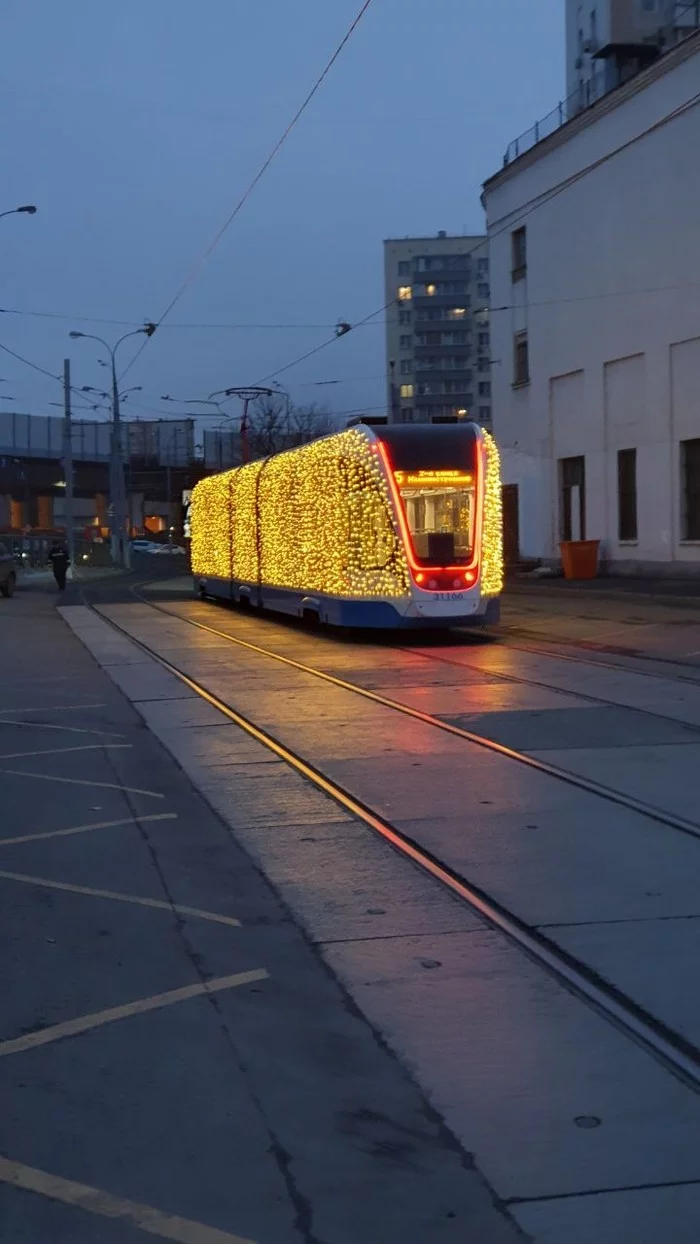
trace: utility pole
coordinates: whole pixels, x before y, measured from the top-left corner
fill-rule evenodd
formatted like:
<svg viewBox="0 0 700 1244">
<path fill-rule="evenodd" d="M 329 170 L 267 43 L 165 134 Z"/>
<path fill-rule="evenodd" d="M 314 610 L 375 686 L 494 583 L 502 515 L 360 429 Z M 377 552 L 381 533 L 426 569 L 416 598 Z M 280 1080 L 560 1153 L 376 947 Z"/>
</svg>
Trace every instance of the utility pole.
<svg viewBox="0 0 700 1244">
<path fill-rule="evenodd" d="M 111 553 L 114 564 L 129 569 L 131 548 L 126 529 L 126 496 L 121 434 L 119 395 L 115 356 L 120 345 L 129 338 L 142 333 L 149 338 L 156 332 L 157 324 L 148 321 L 143 327 L 124 334 L 112 348 L 103 338 L 72 329 L 68 335 L 73 339 L 83 338 L 96 341 L 108 351 L 111 361 L 112 393 L 112 414 L 110 460 L 110 485 L 112 514 L 111 519 Z"/>
<path fill-rule="evenodd" d="M 239 428 L 242 462 L 246 464 L 249 460 L 248 413 L 249 403 L 263 396 L 273 397 L 278 395 L 274 390 L 260 386 L 250 386 L 246 387 L 233 387 L 223 390 L 215 391 L 209 395 L 209 400 L 218 397 L 227 397 L 236 396 L 243 402 L 243 411 Z"/>
<path fill-rule="evenodd" d="M 64 361 L 64 405 L 63 456 L 65 487 L 65 495 L 64 508 L 68 553 L 70 566 L 74 567 L 75 557 L 74 519 L 73 513 L 74 485 L 72 440 L 70 361 L 67 357 Z"/>
<path fill-rule="evenodd" d="M 112 504 L 113 512 L 111 530 L 111 549 L 113 564 L 129 568 L 128 545 L 125 546 L 125 494 L 124 475 L 121 436 L 120 407 L 115 357 L 113 352 L 111 358 L 112 390 L 112 411 L 110 468 L 112 481 Z"/>
<path fill-rule="evenodd" d="M 248 395 L 243 398 L 243 411 L 240 426 L 241 456 L 242 462 L 244 464 L 248 463 L 249 459 L 248 416 L 248 410 L 250 398 Z"/>
</svg>

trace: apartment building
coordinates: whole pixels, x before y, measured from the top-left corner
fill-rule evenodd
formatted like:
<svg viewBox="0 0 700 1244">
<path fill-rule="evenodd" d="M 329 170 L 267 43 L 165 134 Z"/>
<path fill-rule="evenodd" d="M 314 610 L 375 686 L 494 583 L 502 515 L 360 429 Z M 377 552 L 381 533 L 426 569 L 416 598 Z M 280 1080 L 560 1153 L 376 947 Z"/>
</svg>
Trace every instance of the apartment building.
<svg viewBox="0 0 700 1244">
<path fill-rule="evenodd" d="M 491 354 L 489 316 L 490 294 L 488 249 L 485 236 L 449 236 L 444 231 L 431 238 L 388 239 L 384 244 L 385 285 L 387 309 L 387 375 L 388 407 L 392 422 L 427 422 L 435 418 L 454 417 L 467 418 L 491 426 Z"/>
</svg>

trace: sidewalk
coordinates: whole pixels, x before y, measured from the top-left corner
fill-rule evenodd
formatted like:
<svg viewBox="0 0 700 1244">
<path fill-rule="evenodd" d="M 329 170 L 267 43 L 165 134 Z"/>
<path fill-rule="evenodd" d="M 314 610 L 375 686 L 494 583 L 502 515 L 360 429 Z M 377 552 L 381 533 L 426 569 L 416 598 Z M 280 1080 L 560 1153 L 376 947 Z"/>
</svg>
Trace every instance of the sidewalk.
<svg viewBox="0 0 700 1244">
<path fill-rule="evenodd" d="M 506 579 L 505 595 L 523 595 L 592 598 L 603 598 L 613 600 L 628 600 L 635 597 L 664 604 L 687 605 L 700 608 L 700 577 L 674 578 L 656 578 L 652 579 L 620 576 L 602 576 L 592 580 L 567 581 L 564 577 L 523 575 L 515 575 Z"/>
</svg>

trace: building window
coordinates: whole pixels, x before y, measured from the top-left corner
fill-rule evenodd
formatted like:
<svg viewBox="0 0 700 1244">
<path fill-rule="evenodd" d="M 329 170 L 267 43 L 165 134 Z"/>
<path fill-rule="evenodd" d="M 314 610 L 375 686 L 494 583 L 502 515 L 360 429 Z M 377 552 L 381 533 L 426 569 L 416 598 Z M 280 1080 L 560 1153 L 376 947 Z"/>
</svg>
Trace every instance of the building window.
<svg viewBox="0 0 700 1244">
<path fill-rule="evenodd" d="M 405 375 L 411 373 L 413 369 L 413 365 L 412 360 L 408 359 L 403 359 L 400 363 L 400 372 Z"/>
<path fill-rule="evenodd" d="M 514 335 L 514 378 L 513 383 L 515 386 L 528 384 L 530 380 L 529 367 L 529 356 L 528 337 L 526 332 L 521 332 Z"/>
<path fill-rule="evenodd" d="M 481 347 L 488 347 L 490 343 L 490 335 L 488 331 L 483 331 L 478 333 L 478 345 Z"/>
<path fill-rule="evenodd" d="M 563 541 L 582 540 L 586 539 L 585 474 L 585 456 L 578 456 L 559 460 L 560 490 L 560 523 L 561 537 Z"/>
<path fill-rule="evenodd" d="M 412 383 L 408 383 L 400 385 L 400 395 L 402 399 L 409 399 L 413 398 L 414 392 L 414 387 Z"/>
<path fill-rule="evenodd" d="M 400 348 L 406 350 L 410 350 L 412 347 L 412 337 L 409 333 L 408 335 L 402 335 L 400 338 Z"/>
<path fill-rule="evenodd" d="M 480 258 L 477 262 L 477 273 L 479 277 L 487 277 L 489 272 L 489 262 L 488 258 Z"/>
<path fill-rule="evenodd" d="M 466 308 L 462 307 L 456 307 L 448 310 L 447 314 L 448 318 L 453 319 L 459 320 L 464 318 L 466 314 Z"/>
<path fill-rule="evenodd" d="M 490 289 L 489 285 L 486 283 L 479 283 L 477 287 L 477 291 L 479 298 L 486 299 L 489 297 Z"/>
<path fill-rule="evenodd" d="M 692 439 L 681 442 L 681 468 L 683 493 L 682 538 L 686 540 L 700 540 L 700 439 Z"/>
<path fill-rule="evenodd" d="M 618 538 L 621 542 L 637 540 L 637 499 L 636 476 L 636 449 L 625 449 L 618 451 L 617 457 L 618 491 Z"/>
<path fill-rule="evenodd" d="M 425 285 L 425 294 L 428 296 L 434 296 L 437 291 L 437 286 L 432 283 Z"/>
<path fill-rule="evenodd" d="M 491 415 L 491 411 L 490 407 L 486 406 L 479 406 L 479 420 L 481 423 L 490 421 Z"/>
<path fill-rule="evenodd" d="M 412 297 L 412 287 L 409 285 L 405 285 L 398 288 L 398 301 L 410 301 Z"/>
<path fill-rule="evenodd" d="M 491 382 L 478 382 L 478 393 L 479 397 L 484 398 L 491 397 Z"/>
<path fill-rule="evenodd" d="M 514 231 L 511 236 L 512 242 L 512 281 L 515 283 L 525 278 L 527 270 L 527 242 L 526 227 L 523 226 Z"/>
<path fill-rule="evenodd" d="M 406 407 L 401 409 L 401 418 L 403 422 L 412 422 L 414 415 L 414 411 L 412 407 Z"/>
<path fill-rule="evenodd" d="M 398 276 L 409 276 L 411 272 L 411 265 L 409 261 L 400 261 L 398 264 Z"/>
<path fill-rule="evenodd" d="M 410 325 L 412 321 L 411 311 L 403 310 L 399 312 L 399 325 Z"/>
</svg>

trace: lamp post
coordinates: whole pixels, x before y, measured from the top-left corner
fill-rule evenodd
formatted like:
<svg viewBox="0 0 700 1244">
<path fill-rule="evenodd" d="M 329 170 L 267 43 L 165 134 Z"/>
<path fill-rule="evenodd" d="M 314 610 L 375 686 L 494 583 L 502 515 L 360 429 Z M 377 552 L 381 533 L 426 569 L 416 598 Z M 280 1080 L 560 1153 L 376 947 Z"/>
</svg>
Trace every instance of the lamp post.
<svg viewBox="0 0 700 1244">
<path fill-rule="evenodd" d="M 0 218 L 12 214 L 28 214 L 32 215 L 37 213 L 37 207 L 34 205 L 23 205 L 16 208 L 7 210 L 0 212 Z"/>
<path fill-rule="evenodd" d="M 151 337 L 156 329 L 156 324 L 148 323 L 141 328 L 125 334 L 112 347 L 103 339 L 95 335 L 73 330 L 68 335 L 73 339 L 83 338 L 95 340 L 107 350 L 111 362 L 112 396 L 112 420 L 110 466 L 110 485 L 112 516 L 110 527 L 110 540 L 111 554 L 114 564 L 122 566 L 126 569 L 130 569 L 130 545 L 126 535 L 126 501 L 120 418 L 120 398 L 116 368 L 116 353 L 120 345 L 129 338 L 141 334 Z"/>
</svg>

